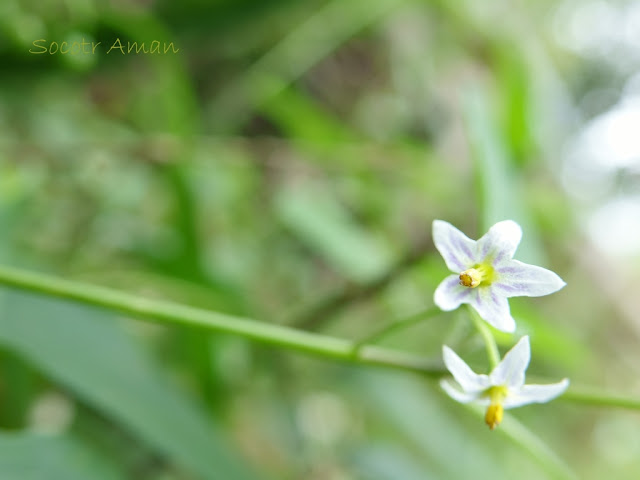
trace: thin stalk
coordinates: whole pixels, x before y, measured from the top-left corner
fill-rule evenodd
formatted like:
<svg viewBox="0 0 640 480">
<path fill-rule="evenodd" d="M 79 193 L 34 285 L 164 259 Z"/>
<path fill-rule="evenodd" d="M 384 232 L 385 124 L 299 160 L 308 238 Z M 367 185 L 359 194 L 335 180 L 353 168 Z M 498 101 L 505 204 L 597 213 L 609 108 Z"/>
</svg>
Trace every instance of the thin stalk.
<svg viewBox="0 0 640 480">
<path fill-rule="evenodd" d="M 497 366 L 500 362 L 500 355 L 495 338 L 486 323 L 473 308 L 469 306 L 470 315 L 474 324 L 484 341 L 491 370 Z"/>
<path fill-rule="evenodd" d="M 595 406 L 614 407 L 635 410 L 640 410 L 640 399 L 626 396 L 577 387 L 572 387 L 563 394 L 559 399 L 564 401 L 581 404 Z"/>
<path fill-rule="evenodd" d="M 284 349 L 297 351 L 325 358 L 366 365 L 380 366 L 419 373 L 432 378 L 438 378 L 448 373 L 439 362 L 434 362 L 424 357 L 370 345 L 363 345 L 354 355 L 353 350 L 356 342 L 294 329 L 164 301 L 149 299 L 103 287 L 89 285 L 39 273 L 28 272 L 10 267 L 0 266 L 0 285 L 124 313 L 134 317 L 168 325 L 183 325 L 231 334 Z M 568 402 L 601 407 L 616 407 L 640 411 L 640 400 L 620 395 L 572 387 L 559 398 Z M 481 319 L 473 317 L 475 311 L 471 314 L 481 334 L 486 329 L 487 350 L 495 363 L 499 362 L 499 354 L 493 336 Z"/>
<path fill-rule="evenodd" d="M 139 318 L 159 323 L 189 326 L 235 335 L 280 348 L 298 351 L 322 357 L 360 364 L 375 365 L 416 372 L 436 378 L 445 372 L 440 361 L 432 361 L 424 357 L 399 351 L 367 345 L 362 347 L 354 354 L 354 342 L 329 336 L 307 332 L 284 326 L 267 323 L 187 306 L 175 303 L 145 298 L 111 289 L 67 280 L 43 274 L 28 272 L 14 268 L 0 266 L 0 284 L 10 287 L 86 304 L 101 308 L 117 311 Z"/>
</svg>

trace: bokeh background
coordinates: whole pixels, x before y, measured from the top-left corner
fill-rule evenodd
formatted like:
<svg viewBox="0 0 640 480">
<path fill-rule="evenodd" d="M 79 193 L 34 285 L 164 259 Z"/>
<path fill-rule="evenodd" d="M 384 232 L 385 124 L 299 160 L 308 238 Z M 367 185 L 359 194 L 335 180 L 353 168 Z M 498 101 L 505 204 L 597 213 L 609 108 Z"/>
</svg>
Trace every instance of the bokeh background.
<svg viewBox="0 0 640 480">
<path fill-rule="evenodd" d="M 513 217 L 526 232 L 516 258 L 558 271 L 569 286 L 551 297 L 511 300 L 519 331 L 498 339 L 505 350 L 523 334 L 531 334 L 533 354 L 530 376 L 552 382 L 568 375 L 574 384 L 640 395 L 640 303 L 640 1 L 520 1 L 310 0 L 304 1 L 4 0 L 0 6 L 0 262 L 133 293 L 352 339 L 430 307 L 434 289 L 447 272 L 430 239 L 432 219 L 445 219 L 476 239 L 495 221 Z M 257 479 L 366 480 L 554 478 L 629 479 L 640 478 L 640 418 L 637 413 L 577 405 L 563 400 L 514 410 L 501 428 L 489 433 L 479 414 L 447 399 L 434 381 L 415 374 L 343 365 L 191 329 L 153 325 L 107 312 L 2 288 L 0 295 L 0 479 L 79 479 Z M 483 347 L 464 312 L 440 316 L 384 339 L 380 344 L 438 359 L 443 342 L 451 346 L 480 371 L 487 368 Z M 94 54 L 28 53 L 39 38 L 49 42 L 102 42 Z M 179 52 L 166 54 L 106 52 L 115 41 L 173 43 Z"/>
</svg>

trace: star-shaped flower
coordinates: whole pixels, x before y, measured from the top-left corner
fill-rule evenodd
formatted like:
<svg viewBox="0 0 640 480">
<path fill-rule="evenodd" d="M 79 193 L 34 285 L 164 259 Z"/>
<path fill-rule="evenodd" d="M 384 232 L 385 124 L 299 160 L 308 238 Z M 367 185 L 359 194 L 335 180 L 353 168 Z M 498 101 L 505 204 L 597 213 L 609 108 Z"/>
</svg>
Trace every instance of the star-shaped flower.
<svg viewBox="0 0 640 480">
<path fill-rule="evenodd" d="M 477 374 L 452 350 L 448 346 L 443 346 L 444 363 L 453 376 L 458 386 L 449 379 L 441 379 L 441 386 L 452 398 L 462 403 L 474 402 L 487 407 L 485 421 L 492 430 L 502 421 L 503 410 L 533 403 L 545 403 L 562 394 L 569 385 L 569 380 L 565 378 L 558 383 L 545 385 L 524 385 L 525 373 L 530 360 L 530 345 L 528 336 L 524 336 L 505 356 L 489 375 Z"/>
<path fill-rule="evenodd" d="M 497 223 L 479 240 L 473 241 L 447 222 L 436 219 L 433 223 L 433 238 L 436 247 L 444 259 L 448 268 L 456 274 L 445 278 L 435 291 L 434 302 L 441 309 L 447 311 L 453 310 L 463 303 L 469 303 L 484 320 L 499 330 L 510 332 L 515 331 L 515 321 L 511 315 L 507 298 L 515 296 L 541 296 L 553 293 L 564 286 L 565 282 L 552 271 L 533 265 L 522 263 L 512 258 L 522 237 L 522 230 L 516 222 L 508 220 Z"/>
</svg>

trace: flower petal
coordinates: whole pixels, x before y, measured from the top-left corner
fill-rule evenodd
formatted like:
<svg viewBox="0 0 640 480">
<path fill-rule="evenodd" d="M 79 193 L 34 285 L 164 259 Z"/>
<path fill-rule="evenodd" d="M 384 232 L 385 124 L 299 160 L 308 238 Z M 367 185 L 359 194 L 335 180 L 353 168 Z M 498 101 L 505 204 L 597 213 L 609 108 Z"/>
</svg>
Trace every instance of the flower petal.
<svg viewBox="0 0 640 480">
<path fill-rule="evenodd" d="M 455 400 L 461 403 L 477 402 L 481 397 L 481 392 L 473 392 L 475 393 L 465 392 L 461 391 L 450 379 L 443 379 L 439 382 L 441 386 L 446 393 Z"/>
<path fill-rule="evenodd" d="M 491 384 L 498 386 L 506 386 L 510 389 L 519 389 L 523 386 L 525 377 L 525 372 L 528 366 L 530 359 L 530 344 L 528 336 L 523 336 L 515 346 L 509 351 L 506 354 L 502 360 L 494 369 L 490 375 Z"/>
<path fill-rule="evenodd" d="M 516 260 L 509 260 L 495 267 L 496 279 L 491 286 L 497 290 L 500 294 L 506 297 L 521 296 L 525 296 L 534 297 L 547 295 L 557 291 L 564 287 L 566 284 L 558 275 L 551 271 L 541 267 L 520 262 Z"/>
<path fill-rule="evenodd" d="M 454 310 L 463 303 L 468 303 L 470 298 L 472 295 L 472 289 L 460 285 L 459 275 L 450 275 L 443 280 L 437 288 L 434 294 L 434 302 L 441 310 L 446 311 Z"/>
<path fill-rule="evenodd" d="M 505 408 L 512 408 L 532 403 L 545 403 L 562 394 L 566 390 L 569 385 L 569 380 L 566 378 L 557 383 L 545 385 L 525 385 L 520 389 L 514 392 L 512 392 L 504 399 L 503 406 Z"/>
<path fill-rule="evenodd" d="M 441 220 L 434 220 L 432 227 L 433 240 L 436 247 L 442 256 L 448 268 L 454 272 L 461 272 L 473 266 L 476 262 L 475 251 L 476 253 L 476 242 L 470 239 L 459 230 L 449 223 Z"/>
<path fill-rule="evenodd" d="M 479 375 L 472 371 L 470 367 L 451 349 L 445 345 L 443 347 L 443 357 L 445 365 L 465 393 L 475 393 L 483 391 L 490 386 L 488 375 Z"/>
<path fill-rule="evenodd" d="M 466 303 L 470 303 L 471 305 L 485 321 L 497 329 L 509 333 L 515 331 L 515 321 L 510 313 L 510 308 L 507 299 L 499 294 L 492 285 L 487 287 L 481 287 L 470 289 L 474 293 Z"/>
<path fill-rule="evenodd" d="M 477 241 L 477 252 L 479 260 L 482 261 L 488 257 L 493 259 L 492 263 L 497 264 L 505 260 L 512 258 L 520 242 L 522 235 L 521 227 L 515 222 L 511 220 L 506 220 L 497 223 L 491 227 L 487 233 Z"/>
</svg>

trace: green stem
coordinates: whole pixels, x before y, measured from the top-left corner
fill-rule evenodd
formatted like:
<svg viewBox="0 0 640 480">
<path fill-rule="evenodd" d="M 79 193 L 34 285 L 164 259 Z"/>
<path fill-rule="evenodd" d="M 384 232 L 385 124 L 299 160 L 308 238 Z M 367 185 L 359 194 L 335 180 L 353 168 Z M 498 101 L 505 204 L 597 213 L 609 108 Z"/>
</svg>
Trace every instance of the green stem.
<svg viewBox="0 0 640 480">
<path fill-rule="evenodd" d="M 394 322 L 390 324 L 386 325 L 360 340 L 355 343 L 353 349 L 354 354 L 358 352 L 361 348 L 367 344 L 373 344 L 399 330 L 406 328 L 443 312 L 438 307 L 432 307 L 430 308 Z"/>
<path fill-rule="evenodd" d="M 0 284 L 11 287 L 78 302 L 121 312 L 135 317 L 166 324 L 182 325 L 237 335 L 248 339 L 282 348 L 353 363 L 382 366 L 421 373 L 433 377 L 438 377 L 445 373 L 439 361 L 432 361 L 423 357 L 402 352 L 368 345 L 363 347 L 354 355 L 354 342 L 329 336 L 306 332 L 288 327 L 238 317 L 164 301 L 149 299 L 103 287 L 89 285 L 42 274 L 28 272 L 8 267 L 0 267 Z"/>
<path fill-rule="evenodd" d="M 103 287 L 94 286 L 37 273 L 28 272 L 13 268 L 0 266 L 0 285 L 121 312 L 139 318 L 166 324 L 183 325 L 237 335 L 255 341 L 322 357 L 353 363 L 386 367 L 415 372 L 437 379 L 447 373 L 440 362 L 433 362 L 423 357 L 380 347 L 365 344 L 354 354 L 354 347 L 358 343 L 333 337 L 306 332 L 286 327 L 204 310 L 164 301 L 149 299 Z M 613 394 L 584 390 L 573 387 L 559 398 L 569 402 L 587 405 L 622 408 L 640 411 L 640 400 Z M 489 337 L 493 358 L 499 360 L 498 350 L 490 331 L 481 319 L 476 319 L 480 324 L 479 330 L 486 329 Z"/>
<path fill-rule="evenodd" d="M 602 392 L 576 387 L 572 387 L 563 394 L 558 400 L 587 405 L 597 406 L 614 407 L 635 410 L 640 410 L 640 399 L 621 395 Z"/>
<path fill-rule="evenodd" d="M 473 322 L 478 331 L 482 337 L 485 343 L 488 359 L 492 370 L 494 368 L 500 363 L 500 355 L 495 338 L 486 323 L 470 305 L 468 309 Z"/>
</svg>

